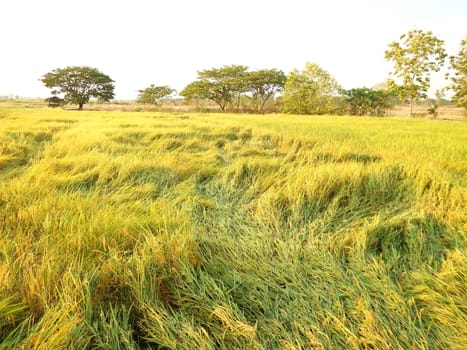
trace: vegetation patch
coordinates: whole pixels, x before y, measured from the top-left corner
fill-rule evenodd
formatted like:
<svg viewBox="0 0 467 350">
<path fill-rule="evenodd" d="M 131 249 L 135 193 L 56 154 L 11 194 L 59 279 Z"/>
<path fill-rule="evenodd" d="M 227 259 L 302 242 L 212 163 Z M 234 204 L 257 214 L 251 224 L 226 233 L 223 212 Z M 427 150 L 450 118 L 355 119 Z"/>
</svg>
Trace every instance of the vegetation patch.
<svg viewBox="0 0 467 350">
<path fill-rule="evenodd" d="M 466 238 L 467 209 L 465 123 L 437 120 L 355 117 L 262 116 L 217 114 L 172 115 L 152 112 L 79 112 L 65 110 L 0 108 L 3 115 L 0 131 L 0 349 L 309 349 L 442 349 L 465 348 Z"/>
<path fill-rule="evenodd" d="M 329 153 L 325 153 L 317 154 L 315 157 L 317 163 L 324 162 L 322 163 L 333 162 L 339 163 L 340 162 L 360 162 L 365 164 L 368 163 L 380 161 L 381 157 L 375 155 L 363 154 L 351 153 L 337 154 L 327 152 Z"/>
<path fill-rule="evenodd" d="M 382 223 L 369 232 L 366 243 L 366 250 L 367 254 L 370 259 L 381 259 L 390 273 L 397 277 L 403 272 L 413 271 L 428 265 L 434 270 L 438 270 L 451 250 L 459 246 L 464 238 L 457 232 L 448 228 L 442 221 L 433 216 L 425 217 L 403 218 L 397 218 L 388 223 Z"/>
</svg>

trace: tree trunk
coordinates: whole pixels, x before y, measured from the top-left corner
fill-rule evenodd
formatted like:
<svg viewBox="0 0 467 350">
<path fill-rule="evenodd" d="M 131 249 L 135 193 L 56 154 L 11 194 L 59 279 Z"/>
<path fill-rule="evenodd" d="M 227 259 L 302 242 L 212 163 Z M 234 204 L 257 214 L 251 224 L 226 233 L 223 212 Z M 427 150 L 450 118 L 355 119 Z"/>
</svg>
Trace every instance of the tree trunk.
<svg viewBox="0 0 467 350">
<path fill-rule="evenodd" d="M 83 105 L 83 103 L 79 103 L 79 110 L 82 110 L 83 108 L 84 103 Z"/>
<path fill-rule="evenodd" d="M 261 101 L 263 102 L 259 102 L 258 105 L 257 113 L 260 114 L 264 114 L 264 108 L 266 101 L 264 100 Z"/>
<path fill-rule="evenodd" d="M 412 98 L 411 97 L 410 102 L 409 117 L 411 118 L 413 114 L 413 103 L 414 99 Z"/>
</svg>

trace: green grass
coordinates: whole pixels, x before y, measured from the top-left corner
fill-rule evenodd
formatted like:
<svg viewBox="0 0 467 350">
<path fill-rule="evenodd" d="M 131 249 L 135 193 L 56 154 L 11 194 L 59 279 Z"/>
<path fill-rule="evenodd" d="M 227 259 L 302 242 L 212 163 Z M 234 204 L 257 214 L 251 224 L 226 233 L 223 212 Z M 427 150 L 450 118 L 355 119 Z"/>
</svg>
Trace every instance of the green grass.
<svg viewBox="0 0 467 350">
<path fill-rule="evenodd" d="M 465 349 L 467 345 L 466 258 L 467 198 L 467 123 L 454 121 L 336 117 L 268 116 L 204 114 L 71 111 L 25 108 L 0 108 L 0 349 Z"/>
</svg>

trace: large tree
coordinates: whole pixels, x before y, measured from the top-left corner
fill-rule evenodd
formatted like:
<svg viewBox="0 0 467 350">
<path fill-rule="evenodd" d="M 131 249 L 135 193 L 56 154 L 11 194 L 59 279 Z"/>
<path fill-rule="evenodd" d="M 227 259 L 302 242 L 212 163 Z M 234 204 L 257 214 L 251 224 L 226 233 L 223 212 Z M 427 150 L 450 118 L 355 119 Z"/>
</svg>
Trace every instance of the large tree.
<svg viewBox="0 0 467 350">
<path fill-rule="evenodd" d="M 416 29 L 408 32 L 400 37 L 401 42 L 390 42 L 389 49 L 385 51 L 385 59 L 394 63 L 394 70 L 391 74 L 399 81 L 391 81 L 392 88 L 399 96 L 403 100 L 408 98 L 410 105 L 410 109 L 409 116 L 412 116 L 413 106 L 416 99 L 425 97 L 430 84 L 430 76 L 431 72 L 438 72 L 443 65 L 446 57 L 444 46 L 444 41 L 439 39 L 430 31 L 424 31 Z"/>
<path fill-rule="evenodd" d="M 41 80 L 47 88 L 57 89 L 53 91 L 64 94 L 64 102 L 70 104 L 77 104 L 81 111 L 84 105 L 89 102 L 90 98 L 95 98 L 101 101 L 108 101 L 114 97 L 114 82 L 109 76 L 104 74 L 95 68 L 84 66 L 72 66 L 64 68 L 58 68 L 44 75 Z"/>
<path fill-rule="evenodd" d="M 145 104 L 152 104 L 157 105 L 162 99 L 167 97 L 176 91 L 175 90 L 166 85 L 162 86 L 156 86 L 152 83 L 150 86 L 144 89 L 138 91 L 137 102 Z"/>
<path fill-rule="evenodd" d="M 453 71 L 453 75 L 451 77 L 452 83 L 451 88 L 454 92 L 453 100 L 458 106 L 463 107 L 467 110 L 467 38 L 461 41 L 461 48 L 457 56 L 450 57 L 450 64 Z"/>
<path fill-rule="evenodd" d="M 282 89 L 284 86 L 286 79 L 284 72 L 276 69 L 263 69 L 261 70 L 253 71 L 247 73 L 245 81 L 246 89 L 248 93 L 247 97 L 251 99 L 256 113 L 264 113 L 264 107 L 267 101 Z"/>
<path fill-rule="evenodd" d="M 227 105 L 233 102 L 235 98 L 245 91 L 245 77 L 248 67 L 240 65 L 233 65 L 199 71 L 197 80 L 187 85 L 179 94 L 189 100 L 195 98 L 211 100 L 218 104 L 222 111 L 225 112 Z"/>
<path fill-rule="evenodd" d="M 326 114 L 335 113 L 338 108 L 336 104 L 336 100 L 340 87 L 336 80 L 325 70 L 315 63 L 307 63 L 303 71 L 294 70 L 287 76 L 287 80 L 284 88 L 282 100 L 283 104 L 283 111 L 287 113 L 308 114 Z"/>
</svg>

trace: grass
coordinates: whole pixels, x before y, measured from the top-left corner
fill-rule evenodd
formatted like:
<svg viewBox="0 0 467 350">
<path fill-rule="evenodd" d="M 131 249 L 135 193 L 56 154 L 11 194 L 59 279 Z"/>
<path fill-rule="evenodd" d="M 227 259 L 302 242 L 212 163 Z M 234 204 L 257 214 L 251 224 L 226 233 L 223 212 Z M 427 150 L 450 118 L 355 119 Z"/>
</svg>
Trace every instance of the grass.
<svg viewBox="0 0 467 350">
<path fill-rule="evenodd" d="M 81 112 L 32 108 L 0 108 L 0 349 L 463 349 L 467 347 L 466 227 L 467 123 L 452 121 L 337 117 L 271 116 L 98 111 Z"/>
</svg>

